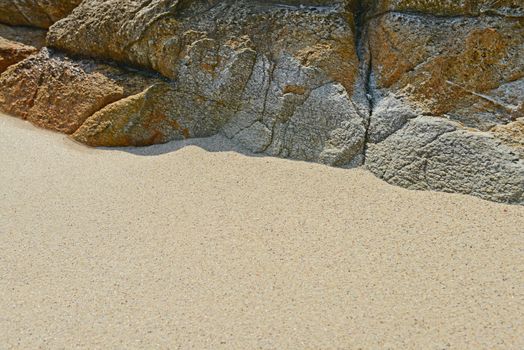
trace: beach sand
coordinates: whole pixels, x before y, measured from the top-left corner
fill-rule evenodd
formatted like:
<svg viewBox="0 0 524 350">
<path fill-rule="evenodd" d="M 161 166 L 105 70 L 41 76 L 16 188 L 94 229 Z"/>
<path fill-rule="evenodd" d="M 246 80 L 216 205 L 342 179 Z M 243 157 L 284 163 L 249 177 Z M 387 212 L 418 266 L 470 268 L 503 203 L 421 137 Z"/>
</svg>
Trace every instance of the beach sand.
<svg viewBox="0 0 524 350">
<path fill-rule="evenodd" d="M 70 141 L 65 136 L 37 129 L 18 119 L 0 116 L 0 349 L 118 349 L 453 349 L 524 349 L 524 207 L 501 205 L 462 195 L 409 191 L 386 184 L 363 169 L 346 170 L 302 162 L 251 156 L 231 151 L 228 142 L 220 138 L 173 143 L 141 149 L 91 149 Z"/>
</svg>

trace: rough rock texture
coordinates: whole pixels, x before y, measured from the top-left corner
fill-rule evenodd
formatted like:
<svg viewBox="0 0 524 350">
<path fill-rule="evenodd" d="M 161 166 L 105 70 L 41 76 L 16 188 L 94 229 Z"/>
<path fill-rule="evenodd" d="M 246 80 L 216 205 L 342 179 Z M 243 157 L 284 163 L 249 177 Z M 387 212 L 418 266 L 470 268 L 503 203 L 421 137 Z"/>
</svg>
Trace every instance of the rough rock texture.
<svg viewBox="0 0 524 350">
<path fill-rule="evenodd" d="M 10 41 L 17 42 L 40 49 L 46 45 L 46 39 L 47 31 L 43 29 L 27 27 L 19 26 L 12 26 L 0 24 L 0 37 Z"/>
<path fill-rule="evenodd" d="M 412 189 L 467 193 L 488 199 L 504 202 L 524 204 L 524 160 L 488 133 L 464 130 L 459 124 L 437 118 L 421 116 L 409 121 L 405 126 L 381 143 L 369 145 L 368 156 L 368 168 L 388 182 Z"/>
<path fill-rule="evenodd" d="M 342 2 L 310 2 L 305 7 L 303 2 L 221 1 L 140 1 L 134 2 L 89 0 L 83 2 L 73 14 L 51 28 L 48 39 L 51 46 L 73 54 L 87 53 L 95 58 L 108 58 L 155 70 L 178 82 L 172 104 L 185 104 L 189 119 L 202 119 L 200 103 L 217 105 L 216 111 L 209 109 L 205 122 L 211 126 L 198 126 L 216 133 L 222 125 L 222 132 L 252 151 L 342 166 L 361 162 L 364 144 L 368 110 L 368 103 L 363 90 L 356 48 L 352 14 Z M 187 100 L 186 95 L 197 97 Z M 202 135 L 191 131 L 190 135 Z M 330 6 L 317 6 L 322 3 Z"/>
<path fill-rule="evenodd" d="M 14 42 L 0 37 L 0 73 L 4 71 L 11 65 L 20 61 L 37 52 L 36 48 L 29 46 L 23 44 L 18 42 Z"/>
<path fill-rule="evenodd" d="M 501 140 L 504 143 L 512 148 L 520 157 L 520 159 L 524 159 L 524 117 L 518 119 L 514 122 L 510 123 L 506 125 L 501 125 L 494 127 L 491 131 L 493 132 L 494 136 Z"/>
<path fill-rule="evenodd" d="M 92 146 L 141 146 L 164 142 L 174 138 L 170 135 L 178 134 L 182 137 L 189 134 L 188 128 L 181 126 L 177 120 L 170 117 L 170 98 L 173 91 L 168 84 L 157 84 L 142 92 L 114 103 L 92 115 L 73 135 L 74 139 Z"/>
<path fill-rule="evenodd" d="M 483 14 L 494 15 L 500 15 L 506 17 L 524 17 L 524 3 L 520 0 L 420 0 L 370 0 L 367 1 L 371 11 L 376 15 L 390 11 L 403 12 L 414 12 L 439 16 L 478 16 Z"/>
<path fill-rule="evenodd" d="M 44 28 L 48 28 L 52 24 L 70 13 L 82 0 L 0 0 L 0 22 L 5 24 L 16 25 L 32 26 Z"/>
<path fill-rule="evenodd" d="M 14 28 L 0 24 L 0 73 L 6 70 L 9 66 L 19 62 L 28 57 L 38 52 L 39 49 L 45 45 L 45 32 L 42 30 L 23 27 L 18 27 Z"/>
<path fill-rule="evenodd" d="M 78 141 L 94 146 L 141 146 L 189 137 L 206 137 L 220 132 L 252 152 L 348 167 L 365 163 L 372 172 L 392 183 L 411 188 L 466 193 L 501 202 L 524 204 L 524 5 L 521 0 L 482 1 L 464 0 L 363 0 L 359 1 L 285 0 L 273 1 L 251 0 L 84 0 L 73 12 L 50 27 L 46 43 L 60 54 L 45 50 L 8 69 L 0 77 L 0 109 L 28 119 L 41 126 L 69 133 Z M 7 5 L 0 13 L 23 11 L 37 17 L 45 7 L 70 11 L 74 4 L 48 2 L 39 10 L 30 7 L 38 2 L 27 2 L 15 11 Z M 117 62 L 120 68 L 100 62 Z"/>
<path fill-rule="evenodd" d="M 125 98 L 110 105 L 94 114 L 72 135 L 74 139 L 92 146 L 142 146 L 166 142 L 172 140 L 193 137 L 206 137 L 217 133 L 222 125 L 220 116 L 230 113 L 222 104 L 209 100 L 204 101 L 198 96 L 182 92 L 170 84 L 159 82 L 138 94 Z"/>
<path fill-rule="evenodd" d="M 476 18 L 467 17 L 459 18 L 441 18 L 399 13 L 389 13 L 371 21 L 369 37 L 373 71 L 375 75 L 377 88 L 406 96 L 408 100 L 422 109 L 425 113 L 435 115 L 445 115 L 470 127 L 487 130 L 498 124 L 511 122 L 524 102 L 521 93 L 524 88 L 524 26 L 522 21 L 488 16 Z"/>
<path fill-rule="evenodd" d="M 524 171 L 520 117 L 524 110 L 524 39 L 523 4 L 519 1 L 400 1 L 379 1 L 374 3 L 366 28 L 368 54 L 371 68 L 369 85 L 373 106 L 368 136 L 366 165 L 369 169 L 389 182 L 413 189 L 426 189 L 473 194 L 481 197 L 504 202 L 524 203 Z"/>
<path fill-rule="evenodd" d="M 39 54 L 31 57 L 11 67 L 0 76 L 0 105 L 4 112 L 26 119 L 39 126 L 67 133 L 72 133 L 80 127 L 87 118 L 107 105 L 129 95 L 135 94 L 142 90 L 152 83 L 152 79 L 136 74 L 128 74 L 120 69 L 86 60 L 80 61 L 73 61 L 62 55 L 54 55 L 44 48 Z"/>
</svg>

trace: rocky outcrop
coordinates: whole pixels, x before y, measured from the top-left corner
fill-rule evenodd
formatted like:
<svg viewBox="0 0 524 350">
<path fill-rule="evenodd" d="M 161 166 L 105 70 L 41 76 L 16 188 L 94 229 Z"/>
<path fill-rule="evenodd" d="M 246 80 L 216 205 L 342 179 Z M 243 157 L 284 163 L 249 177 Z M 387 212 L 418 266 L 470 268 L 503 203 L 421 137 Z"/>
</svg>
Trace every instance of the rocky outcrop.
<svg viewBox="0 0 524 350">
<path fill-rule="evenodd" d="M 520 2 L 504 1 L 495 2 L 407 1 L 378 1 L 367 26 L 368 44 L 371 70 L 370 87 L 374 106 L 370 122 L 366 164 L 372 172 L 391 183 L 414 189 L 425 189 L 473 194 L 485 198 L 505 202 L 524 203 L 524 167 L 517 120 L 524 115 L 524 36 L 523 7 Z"/>
<path fill-rule="evenodd" d="M 498 124 L 511 122 L 520 109 L 523 102 L 521 93 L 524 82 L 524 26 L 521 20 L 511 20 L 498 17 L 485 16 L 477 18 L 465 17 L 461 18 L 431 17 L 399 13 L 389 13 L 370 21 L 370 49 L 372 57 L 372 66 L 377 89 L 381 92 L 386 91 L 405 96 L 410 103 L 417 106 L 422 113 L 448 117 L 459 122 L 468 127 L 487 130 Z"/>
<path fill-rule="evenodd" d="M 42 126 L 71 134 L 74 139 L 92 146 L 140 146 L 191 137 L 205 137 L 220 133 L 253 152 L 347 167 L 363 164 L 386 181 L 410 188 L 466 193 L 501 202 L 524 204 L 523 123 L 524 101 L 524 7 L 520 1 L 376 0 L 349 1 L 295 0 L 268 1 L 254 0 L 84 0 L 74 11 L 50 27 L 46 42 L 54 51 L 46 49 L 7 69 L 0 77 L 0 108 Z M 25 6 L 35 16 L 42 13 Z M 6 6 L 3 11 L 18 12 Z"/>
<path fill-rule="evenodd" d="M 6 24 L 12 25 L 31 26 L 43 28 L 47 28 L 57 21 L 69 14 L 82 0 L 0 0 L 0 22 Z"/>
<path fill-rule="evenodd" d="M 114 60 L 156 71 L 166 77 L 176 81 L 175 91 L 171 95 L 173 105 L 182 106 L 184 119 L 194 121 L 188 132 L 189 136 L 206 136 L 219 132 L 240 143 L 251 151 L 342 166 L 361 163 L 365 140 L 366 125 L 369 114 L 355 43 L 355 30 L 351 19 L 353 15 L 342 1 L 321 6 L 319 1 L 310 2 L 307 6 L 294 1 L 288 3 L 249 1 L 143 1 L 139 2 L 87 0 L 70 16 L 54 25 L 50 30 L 47 40 L 50 46 L 73 55 L 87 54 L 94 58 Z M 142 137 L 137 140 L 127 137 L 129 145 L 143 144 Z M 165 141 L 178 137 L 176 132 L 157 139 Z"/>
</svg>

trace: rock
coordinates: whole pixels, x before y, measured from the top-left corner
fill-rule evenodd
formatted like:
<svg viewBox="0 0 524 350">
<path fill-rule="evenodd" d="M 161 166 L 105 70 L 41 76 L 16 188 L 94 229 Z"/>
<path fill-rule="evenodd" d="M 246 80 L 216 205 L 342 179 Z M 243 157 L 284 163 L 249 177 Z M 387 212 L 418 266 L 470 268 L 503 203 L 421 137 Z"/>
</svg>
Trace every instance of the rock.
<svg viewBox="0 0 524 350">
<path fill-rule="evenodd" d="M 366 25 L 370 65 L 369 93 L 372 98 L 373 106 L 368 132 L 368 142 L 366 152 L 366 166 L 378 176 L 391 183 L 409 188 L 464 193 L 502 202 L 524 204 L 524 161 L 520 137 L 521 125 L 516 119 L 523 116 L 524 76 L 524 28 L 521 16 L 522 3 L 498 2 L 404 1 L 375 1 L 380 7 Z"/>
<path fill-rule="evenodd" d="M 147 85 L 151 83 L 151 79 L 135 74 L 127 74 L 116 68 L 86 60 L 74 61 L 62 55 L 50 53 L 47 49 L 43 49 L 39 54 L 31 57 L 7 69 L 0 77 L 0 106 L 4 112 L 26 119 L 39 126 L 69 134 L 74 132 L 91 115 L 105 106 L 122 98 L 136 93 L 143 90 Z"/>
<path fill-rule="evenodd" d="M 390 13 L 373 20 L 369 25 L 370 47 L 373 71 L 377 88 L 401 95 L 427 114 L 449 117 L 470 127 L 485 131 L 496 125 L 508 123 L 512 120 L 512 114 L 522 101 L 522 92 L 524 92 L 524 27 L 521 21 L 486 16 L 479 18 L 464 17 L 456 18 L 439 18 L 408 14 Z"/>
<path fill-rule="evenodd" d="M 47 28 L 55 22 L 69 14 L 82 0 L 0 0 L 0 22 L 11 25 L 16 25 L 31 26 L 43 28 Z"/>
<path fill-rule="evenodd" d="M 188 129 L 182 128 L 175 118 L 171 119 L 166 112 L 169 108 L 166 103 L 171 92 L 169 85 L 155 85 L 140 93 L 115 102 L 95 113 L 72 135 L 74 139 L 92 146 L 141 146 L 169 141 L 168 135 L 177 134 L 181 136 L 188 133 Z"/>
<path fill-rule="evenodd" d="M 348 164 L 356 157 L 362 154 L 369 108 L 362 86 L 363 82 L 356 50 L 352 15 L 344 1 L 287 1 L 282 2 L 236 1 L 137 1 L 132 3 L 121 0 L 87 0 L 82 3 L 73 14 L 52 26 L 48 36 L 48 43 L 55 48 L 74 54 L 87 54 L 93 57 L 116 60 L 154 70 L 175 81 L 177 94 L 172 95 L 174 105 L 185 105 L 194 100 L 196 105 L 187 106 L 188 119 L 201 119 L 199 101 L 221 105 L 220 114 L 211 112 L 207 120 L 212 125 L 225 125 L 219 131 L 253 151 L 299 159 L 323 162 L 334 165 Z M 176 100 L 180 96 L 184 96 L 184 101 Z M 199 97 L 187 100 L 187 96 Z"/>
<path fill-rule="evenodd" d="M 515 150 L 516 154 L 522 159 L 524 159 L 524 118 L 521 118 L 516 121 L 505 125 L 501 125 L 497 126 L 490 131 L 505 144 Z"/>
<path fill-rule="evenodd" d="M 235 139 L 244 147 L 252 152 L 257 153 L 263 152 L 271 144 L 272 132 L 268 127 L 259 121 L 255 121 L 253 124 L 241 130 L 235 135 Z"/>
<path fill-rule="evenodd" d="M 0 37 L 0 74 L 4 71 L 10 66 L 24 59 L 38 51 L 36 48 L 19 43 L 4 39 L 5 38 Z"/>
<path fill-rule="evenodd" d="M 45 32 L 41 30 L 29 28 L 21 27 L 14 28 L 0 24 L 0 74 L 10 66 L 23 60 L 31 55 L 35 54 L 44 45 L 45 39 Z"/>
<path fill-rule="evenodd" d="M 230 113 L 225 107 L 211 100 L 201 100 L 199 96 L 186 94 L 178 90 L 170 84 L 164 83 L 158 83 L 138 94 L 123 99 L 111 104 L 92 115 L 72 136 L 77 141 L 93 146 L 143 146 L 167 142 L 173 140 L 195 137 L 207 137 L 217 133 L 221 125 L 219 118 L 211 119 L 215 116 Z M 195 106 L 199 110 L 192 110 Z"/>
<path fill-rule="evenodd" d="M 376 1 L 369 1 L 369 6 L 373 14 L 389 12 L 414 12 L 439 16 L 477 16 L 485 14 L 490 15 L 498 15 L 510 17 L 524 17 L 524 3 L 520 0 L 499 0 L 495 1 L 489 0 L 399 0 L 374 0 Z"/>
<path fill-rule="evenodd" d="M 369 144 L 367 155 L 367 167 L 378 176 L 393 184 L 416 190 L 430 190 L 469 194 L 496 201 L 515 204 L 524 204 L 524 160 L 519 158 L 513 151 L 488 133 L 464 130 L 459 124 L 436 117 L 419 117 L 407 122 L 405 126 L 384 141 L 376 144 Z"/>
<path fill-rule="evenodd" d="M 42 29 L 36 28 L 27 27 L 19 26 L 11 26 L 0 24 L 0 37 L 11 41 L 20 43 L 25 45 L 34 47 L 38 50 L 42 48 L 46 45 L 46 39 L 47 31 Z"/>
<path fill-rule="evenodd" d="M 379 99 L 373 109 L 373 110 L 368 131 L 368 142 L 377 143 L 382 141 L 401 128 L 411 119 L 415 118 L 420 115 L 420 111 L 417 111 L 415 107 L 403 101 L 399 98 L 393 95 L 386 95 Z"/>
</svg>

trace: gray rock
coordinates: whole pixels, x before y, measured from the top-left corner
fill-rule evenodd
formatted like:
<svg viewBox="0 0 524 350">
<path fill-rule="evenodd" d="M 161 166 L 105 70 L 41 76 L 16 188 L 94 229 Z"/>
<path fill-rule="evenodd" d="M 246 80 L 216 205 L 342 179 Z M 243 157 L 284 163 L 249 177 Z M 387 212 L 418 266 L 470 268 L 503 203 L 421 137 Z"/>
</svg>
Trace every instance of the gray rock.
<svg viewBox="0 0 524 350">
<path fill-rule="evenodd" d="M 368 145 L 366 164 L 369 169 L 378 176 L 393 184 L 416 190 L 432 190 L 468 194 L 505 203 L 524 204 L 524 162 L 508 147 L 488 133 L 471 131 L 462 129 L 459 124 L 436 117 L 419 117 L 410 121 L 401 129 L 380 143 Z"/>
<path fill-rule="evenodd" d="M 370 142 L 377 143 L 382 141 L 404 126 L 408 120 L 412 119 L 418 116 L 417 112 L 414 107 L 398 98 L 393 95 L 389 95 L 379 99 L 376 103 L 373 109 L 373 113 L 370 119 L 370 123 L 368 133 L 368 139 Z"/>
</svg>

